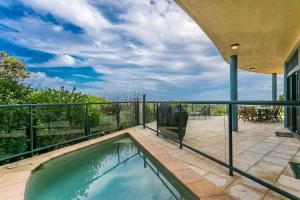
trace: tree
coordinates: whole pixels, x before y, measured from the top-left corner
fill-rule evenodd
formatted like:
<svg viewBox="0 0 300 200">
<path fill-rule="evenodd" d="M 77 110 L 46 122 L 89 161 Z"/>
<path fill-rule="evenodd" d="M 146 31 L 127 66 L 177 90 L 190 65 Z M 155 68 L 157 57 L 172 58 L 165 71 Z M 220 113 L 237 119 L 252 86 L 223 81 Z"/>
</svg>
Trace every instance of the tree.
<svg viewBox="0 0 300 200">
<path fill-rule="evenodd" d="M 284 94 L 279 94 L 278 97 L 279 102 L 280 101 L 284 101 Z"/>
<path fill-rule="evenodd" d="M 27 78 L 30 74 L 26 72 L 26 66 L 25 64 L 14 57 L 11 56 L 4 52 L 1 52 L 0 55 L 0 104 L 23 103 L 30 91 L 30 88 L 23 83 L 23 80 Z"/>
</svg>

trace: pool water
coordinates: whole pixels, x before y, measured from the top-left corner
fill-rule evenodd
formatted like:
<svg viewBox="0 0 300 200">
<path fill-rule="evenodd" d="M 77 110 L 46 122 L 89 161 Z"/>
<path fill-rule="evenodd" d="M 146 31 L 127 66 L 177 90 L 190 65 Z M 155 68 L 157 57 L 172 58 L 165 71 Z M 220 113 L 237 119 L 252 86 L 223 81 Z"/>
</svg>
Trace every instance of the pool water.
<svg viewBox="0 0 300 200">
<path fill-rule="evenodd" d="M 190 191 L 188 190 L 179 182 L 129 136 L 116 139 L 105 144 L 97 144 L 59 157 L 45 163 L 35 170 L 30 177 L 26 187 L 25 200 L 81 200 L 85 199 L 90 200 L 127 200 L 155 200 L 188 199 L 196 199 Z"/>
</svg>

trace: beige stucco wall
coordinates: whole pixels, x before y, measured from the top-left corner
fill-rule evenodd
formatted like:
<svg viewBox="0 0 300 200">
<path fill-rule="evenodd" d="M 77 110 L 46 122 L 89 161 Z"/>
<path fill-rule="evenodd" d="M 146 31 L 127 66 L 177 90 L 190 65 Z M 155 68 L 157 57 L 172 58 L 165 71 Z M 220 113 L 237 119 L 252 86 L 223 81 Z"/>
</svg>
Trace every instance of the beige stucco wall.
<svg viewBox="0 0 300 200">
<path fill-rule="evenodd" d="M 238 54 L 239 63 L 238 67 L 243 70 L 250 71 L 254 66 L 255 72 L 269 74 L 274 73 L 283 74 L 283 65 L 288 56 L 297 49 L 300 42 L 300 28 L 299 24 L 300 12 L 300 1 L 294 0 L 227 0 L 175 0 L 180 7 L 191 16 L 194 21 L 198 24 L 215 45 L 223 57 L 225 61 L 229 62 L 231 55 Z M 238 49 L 233 51 L 230 46 L 237 43 L 240 45 Z"/>
</svg>

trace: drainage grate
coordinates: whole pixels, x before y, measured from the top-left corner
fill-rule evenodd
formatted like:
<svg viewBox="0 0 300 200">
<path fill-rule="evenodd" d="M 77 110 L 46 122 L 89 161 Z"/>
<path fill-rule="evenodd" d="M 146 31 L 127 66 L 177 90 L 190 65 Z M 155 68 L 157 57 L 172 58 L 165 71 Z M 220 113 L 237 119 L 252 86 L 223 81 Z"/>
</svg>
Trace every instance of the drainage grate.
<svg viewBox="0 0 300 200">
<path fill-rule="evenodd" d="M 293 133 L 289 132 L 284 132 L 279 131 L 275 132 L 275 135 L 278 137 L 288 137 L 293 138 L 294 137 Z"/>
<path fill-rule="evenodd" d="M 298 179 L 300 179 L 300 163 L 293 162 L 289 162 L 291 168 L 295 178 Z"/>
</svg>

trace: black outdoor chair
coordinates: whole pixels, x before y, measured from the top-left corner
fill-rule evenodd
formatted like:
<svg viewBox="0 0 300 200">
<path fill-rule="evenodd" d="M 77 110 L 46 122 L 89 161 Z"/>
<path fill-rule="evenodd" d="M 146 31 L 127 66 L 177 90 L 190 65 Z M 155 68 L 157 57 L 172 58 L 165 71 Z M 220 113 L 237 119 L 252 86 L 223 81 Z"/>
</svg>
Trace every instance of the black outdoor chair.
<svg viewBox="0 0 300 200">
<path fill-rule="evenodd" d="M 178 106 L 167 103 L 161 103 L 159 107 L 159 118 L 158 123 L 159 129 L 161 134 L 166 136 L 178 139 L 180 139 L 179 132 L 179 108 Z M 181 113 L 182 119 L 182 139 L 185 135 L 187 122 L 188 120 L 188 114 L 183 108 Z"/>
</svg>

